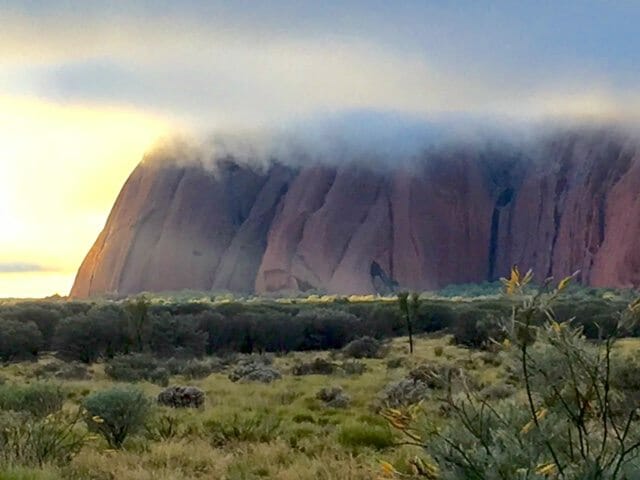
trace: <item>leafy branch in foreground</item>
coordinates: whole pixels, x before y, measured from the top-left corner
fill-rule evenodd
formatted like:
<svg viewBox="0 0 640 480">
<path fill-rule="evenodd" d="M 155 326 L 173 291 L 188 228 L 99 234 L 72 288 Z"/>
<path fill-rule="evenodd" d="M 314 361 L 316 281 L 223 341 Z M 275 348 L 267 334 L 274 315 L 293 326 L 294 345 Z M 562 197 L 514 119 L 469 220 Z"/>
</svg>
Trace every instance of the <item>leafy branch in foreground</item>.
<svg viewBox="0 0 640 480">
<path fill-rule="evenodd" d="M 433 425 L 423 410 L 388 410 L 383 413 L 391 425 L 403 433 L 407 444 L 422 447 L 437 468 L 415 476 L 427 478 L 460 479 L 616 479 L 638 478 L 640 474 L 640 434 L 637 404 L 640 390 L 624 380 L 640 373 L 640 368 L 630 373 L 628 360 L 615 348 L 617 340 L 631 332 L 640 311 L 640 300 L 636 300 L 620 313 L 614 328 L 595 342 L 586 341 L 581 327 L 573 326 L 572 321 L 560 322 L 551 308 L 575 275 L 562 280 L 554 287 L 549 279 L 534 293 L 525 296 L 525 289 L 532 279 L 530 271 L 523 276 L 515 266 L 509 279 L 503 279 L 507 295 L 519 295 L 523 299 L 513 309 L 510 317 L 503 324 L 505 339 L 499 346 L 514 366 L 511 380 L 522 390 L 522 395 L 494 402 L 483 397 L 463 381 L 456 389 L 451 386 L 440 402 L 448 417 L 444 426 Z"/>
</svg>

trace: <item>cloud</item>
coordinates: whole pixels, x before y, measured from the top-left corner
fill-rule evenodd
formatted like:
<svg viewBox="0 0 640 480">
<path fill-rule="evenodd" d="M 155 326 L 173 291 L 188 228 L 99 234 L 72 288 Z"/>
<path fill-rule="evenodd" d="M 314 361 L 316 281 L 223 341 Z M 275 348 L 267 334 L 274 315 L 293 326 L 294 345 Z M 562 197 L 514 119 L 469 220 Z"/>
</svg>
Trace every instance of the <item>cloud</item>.
<svg viewBox="0 0 640 480">
<path fill-rule="evenodd" d="M 26 273 L 47 272 L 51 272 L 55 271 L 55 270 L 42 265 L 32 263 L 22 262 L 0 262 L 0 274 L 7 273 Z"/>
<path fill-rule="evenodd" d="M 329 1 L 320 3 L 288 0 L 273 2 L 216 2 L 191 0 L 179 2 L 8 2 L 0 15 L 3 26 L 3 40 L 0 44 L 0 87 L 9 94 L 27 94 L 62 103 L 127 106 L 190 122 L 195 127 L 274 124 L 321 110 L 375 109 L 422 113 L 463 112 L 475 114 L 500 114 L 520 117 L 554 115 L 634 115 L 639 105 L 637 79 L 640 72 L 640 51 L 634 43 L 640 8 L 627 1 L 604 5 L 599 2 L 491 2 L 457 2 L 447 5 L 437 2 Z"/>
</svg>

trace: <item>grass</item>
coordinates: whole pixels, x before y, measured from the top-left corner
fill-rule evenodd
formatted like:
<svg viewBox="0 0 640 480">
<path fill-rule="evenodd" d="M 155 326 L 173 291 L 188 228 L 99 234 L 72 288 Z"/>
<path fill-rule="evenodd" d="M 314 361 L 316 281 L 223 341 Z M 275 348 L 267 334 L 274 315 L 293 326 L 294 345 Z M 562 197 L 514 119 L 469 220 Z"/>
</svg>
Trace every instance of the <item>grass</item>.
<svg viewBox="0 0 640 480">
<path fill-rule="evenodd" d="M 172 376 L 170 384 L 194 385 L 206 393 L 205 407 L 200 410 L 179 410 L 159 409 L 156 415 L 175 417 L 175 431 L 163 434 L 151 427 L 126 441 L 122 450 L 114 451 L 101 438 L 92 438 L 69 464 L 61 467 L 47 466 L 37 469 L 23 469 L 0 465 L 0 480 L 51 480 L 55 479 L 76 480 L 262 479 L 299 480 L 311 479 L 338 480 L 368 480 L 382 475 L 380 461 L 388 461 L 401 469 L 417 451 L 397 446 L 399 439 L 376 412 L 377 399 L 386 384 L 403 378 L 416 365 L 447 362 L 463 368 L 479 383 L 486 386 L 503 380 L 507 376 L 503 366 L 489 358 L 486 352 L 474 351 L 451 345 L 447 336 L 424 336 L 416 339 L 416 351 L 409 357 L 407 338 L 398 338 L 391 342 L 388 355 L 382 359 L 363 359 L 368 368 L 362 375 L 350 376 L 340 374 L 295 376 L 290 373 L 295 363 L 326 355 L 321 352 L 293 353 L 274 359 L 274 366 L 284 374 L 282 379 L 269 384 L 230 382 L 226 372 L 216 373 L 202 379 L 188 380 L 180 376 Z M 71 412 L 89 393 L 119 384 L 107 378 L 102 364 L 91 366 L 92 375 L 89 380 L 66 380 L 62 382 L 66 396 L 64 407 Z M 329 409 L 314 396 L 322 387 L 340 385 L 353 400 L 347 409 Z M 9 382 L 22 384 L 35 382 L 33 375 L 39 366 L 36 362 L 0 366 L 0 375 Z M 145 381 L 138 384 L 148 396 L 156 396 L 163 388 Z M 439 422 L 436 404 L 427 400 L 424 408 Z M 638 346 L 639 340 L 625 340 L 623 346 L 626 351 Z M 402 358 L 399 368 L 387 368 L 387 360 Z M 40 364 L 51 360 L 43 358 Z"/>
</svg>

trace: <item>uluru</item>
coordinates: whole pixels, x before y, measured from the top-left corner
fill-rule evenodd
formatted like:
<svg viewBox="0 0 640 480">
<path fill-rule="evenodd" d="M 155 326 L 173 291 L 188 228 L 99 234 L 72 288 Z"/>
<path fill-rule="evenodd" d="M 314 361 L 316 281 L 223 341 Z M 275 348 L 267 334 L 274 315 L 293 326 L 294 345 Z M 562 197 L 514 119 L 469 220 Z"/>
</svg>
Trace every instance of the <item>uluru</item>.
<svg viewBox="0 0 640 480">
<path fill-rule="evenodd" d="M 635 137 L 612 128 L 577 128 L 545 133 L 517 145 L 507 142 L 448 143 L 419 151 L 411 161 L 394 161 L 392 150 L 385 162 L 371 162 L 359 155 L 337 161 L 269 158 L 266 162 L 225 154 L 212 161 L 179 158 L 179 151 L 148 155 L 133 171 L 123 187 L 103 228 L 79 269 L 70 295 L 81 298 L 111 293 L 122 295 L 187 289 L 265 294 L 316 291 L 344 294 L 384 294 L 400 289 L 432 290 L 451 284 L 494 281 L 516 264 L 533 270 L 540 277 L 561 277 L 577 272 L 580 283 L 593 286 L 634 287 L 640 284 L 640 156 Z"/>
</svg>

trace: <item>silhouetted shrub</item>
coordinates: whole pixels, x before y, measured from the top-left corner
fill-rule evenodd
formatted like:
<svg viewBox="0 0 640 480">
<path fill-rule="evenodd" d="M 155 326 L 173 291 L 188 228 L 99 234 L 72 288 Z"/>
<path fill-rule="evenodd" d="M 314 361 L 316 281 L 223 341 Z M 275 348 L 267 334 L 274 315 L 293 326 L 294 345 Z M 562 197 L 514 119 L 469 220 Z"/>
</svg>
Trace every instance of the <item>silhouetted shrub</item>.
<svg viewBox="0 0 640 480">
<path fill-rule="evenodd" d="M 343 348 L 343 352 L 345 356 L 355 358 L 382 358 L 385 352 L 381 342 L 371 337 L 365 336 L 352 341 Z"/>
<path fill-rule="evenodd" d="M 471 307 L 461 312 L 456 322 L 452 327 L 453 339 L 454 343 L 456 344 L 474 348 L 484 348 L 488 346 L 492 340 L 499 342 L 504 338 L 504 333 L 499 319 L 504 318 L 498 314 L 489 310 Z"/>
<path fill-rule="evenodd" d="M 127 353 L 130 349 L 130 339 L 128 333 L 127 316 L 120 306 L 110 305 L 93 307 L 85 313 L 80 314 L 61 320 L 56 330 L 53 343 L 54 348 L 59 356 L 66 360 L 76 360 L 86 363 L 92 363 L 101 358 L 110 358 L 121 353 Z"/>
<path fill-rule="evenodd" d="M 31 322 L 23 322 L 16 320 L 6 320 L 0 319 L 0 361 L 8 361 L 31 360 L 36 358 L 43 345 L 43 340 L 40 332 L 35 323 Z"/>
<path fill-rule="evenodd" d="M 111 378 L 118 381 L 135 382 L 144 380 L 161 385 L 167 385 L 169 380 L 169 371 L 164 367 L 160 361 L 148 354 L 129 354 L 115 357 L 107 362 L 105 366 L 105 373 Z"/>
</svg>

